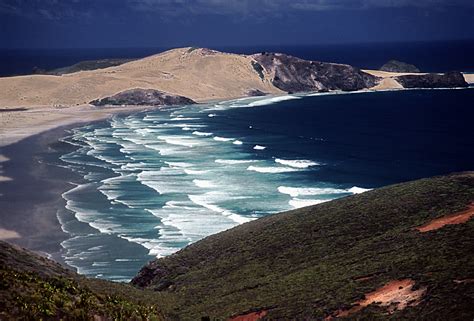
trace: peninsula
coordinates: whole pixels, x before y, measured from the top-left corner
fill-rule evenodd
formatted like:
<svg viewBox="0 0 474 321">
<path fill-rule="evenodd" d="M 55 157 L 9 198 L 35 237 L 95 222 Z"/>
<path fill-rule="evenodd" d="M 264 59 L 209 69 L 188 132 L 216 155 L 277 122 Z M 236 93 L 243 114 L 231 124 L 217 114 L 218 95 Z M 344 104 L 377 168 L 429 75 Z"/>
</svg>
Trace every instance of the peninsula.
<svg viewBox="0 0 474 321">
<path fill-rule="evenodd" d="M 408 88 L 442 88 L 467 87 L 469 82 L 474 82 L 472 75 L 464 75 L 458 72 L 453 72 L 444 74 L 400 73 L 359 69 L 349 65 L 304 60 L 281 53 L 262 53 L 250 55 L 231 54 L 203 48 L 188 47 L 171 50 L 134 61 L 123 60 L 116 62 L 111 67 L 103 68 L 112 64 L 94 63 L 96 70 L 82 70 L 75 72 L 8 77 L 0 78 L 0 114 L 0 137 L 1 145 L 10 144 L 30 135 L 58 126 L 104 118 L 118 112 L 125 112 L 147 107 L 186 101 L 187 103 L 229 99 L 255 95 L 282 95 L 290 93 L 372 90 L 390 90 Z M 158 99 L 156 94 L 152 100 L 144 99 L 151 90 L 161 92 L 168 99 Z M 120 103 L 116 102 L 117 94 L 121 96 Z M 133 90 L 134 95 L 122 94 Z M 112 101 L 110 97 L 114 97 L 115 103 L 105 104 Z M 112 109 L 103 105 L 115 105 Z M 100 100 L 101 108 L 95 107 Z M 92 68 L 90 62 L 85 69 Z M 127 101 L 124 97 L 135 97 Z M 72 71 L 78 70 L 77 65 Z"/>
</svg>

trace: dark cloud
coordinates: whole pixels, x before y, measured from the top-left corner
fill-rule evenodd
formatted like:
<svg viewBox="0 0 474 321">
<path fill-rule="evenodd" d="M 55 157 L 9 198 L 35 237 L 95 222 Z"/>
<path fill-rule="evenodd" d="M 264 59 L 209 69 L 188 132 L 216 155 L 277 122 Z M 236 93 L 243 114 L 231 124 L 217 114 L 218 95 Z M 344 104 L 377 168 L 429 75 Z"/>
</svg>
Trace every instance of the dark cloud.
<svg viewBox="0 0 474 321">
<path fill-rule="evenodd" d="M 164 15 L 178 16 L 183 15 L 206 15 L 210 14 L 221 15 L 240 15 L 241 18 L 252 17 L 278 16 L 296 14 L 303 11 L 309 11 L 320 12 L 336 10 L 365 10 L 381 8 L 385 9 L 394 8 L 415 8 L 434 9 L 438 10 L 450 7 L 463 7 L 474 8 L 474 0 L 468 0 L 358 0 L 126 0 L 129 7 L 134 10 L 151 13 L 155 12 Z"/>
<path fill-rule="evenodd" d="M 236 45 L 338 43 L 386 41 L 426 41 L 440 39 L 474 39 L 474 0 L 0 0 L 0 46 L 7 47 L 64 47 L 93 47 L 182 46 L 186 45 L 219 46 Z"/>
<path fill-rule="evenodd" d="M 288 15 L 304 11 L 359 10 L 366 10 L 374 8 L 414 8 L 439 9 L 451 7 L 459 7 L 474 8 L 474 0 L 344 0 L 0 0 L 0 13 L 11 15 L 25 16 L 49 19 L 81 19 L 102 16 L 112 15 L 116 12 L 129 10 L 151 14 L 158 14 L 158 17 L 200 15 L 240 15 L 240 17 L 256 17 L 263 18 L 267 15 Z"/>
</svg>

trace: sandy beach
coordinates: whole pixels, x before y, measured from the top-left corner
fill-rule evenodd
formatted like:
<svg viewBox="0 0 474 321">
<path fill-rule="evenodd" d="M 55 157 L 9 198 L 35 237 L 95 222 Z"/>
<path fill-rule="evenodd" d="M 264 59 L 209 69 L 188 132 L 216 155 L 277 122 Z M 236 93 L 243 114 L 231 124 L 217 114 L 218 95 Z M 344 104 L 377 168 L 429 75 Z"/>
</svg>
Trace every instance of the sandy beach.
<svg viewBox="0 0 474 321">
<path fill-rule="evenodd" d="M 93 122 L 104 120 L 118 114 L 129 114 L 142 111 L 156 109 L 156 107 L 132 107 L 98 108 L 90 106 L 77 106 L 51 112 L 48 107 L 0 113 L 2 125 L 0 132 L 0 206 L 0 240 L 6 240 L 32 250 L 52 256 L 56 261 L 63 263 L 60 254 L 61 248 L 60 243 L 69 237 L 61 228 L 56 213 L 66 207 L 61 194 L 73 187 L 72 181 L 81 181 L 82 177 L 77 176 L 69 170 L 48 164 L 48 157 L 58 157 L 55 153 L 55 145 L 60 144 L 59 139 L 67 135 L 66 130 Z"/>
<path fill-rule="evenodd" d="M 48 155 L 54 152 L 54 144 L 58 143 L 58 138 L 64 136 L 66 127 L 62 127 L 47 131 L 41 134 L 32 136 L 17 143 L 2 148 L 2 158 L 9 160 L 2 163 L 4 174 L 11 179 L 0 182 L 0 219 L 1 223 L 0 230 L 0 239 L 8 241 L 33 250 L 50 254 L 59 261 L 60 242 L 66 239 L 67 234 L 62 231 L 56 215 L 57 211 L 65 205 L 60 195 L 72 186 L 69 181 L 79 177 L 73 177 L 73 173 L 65 169 L 47 164 Z"/>
</svg>

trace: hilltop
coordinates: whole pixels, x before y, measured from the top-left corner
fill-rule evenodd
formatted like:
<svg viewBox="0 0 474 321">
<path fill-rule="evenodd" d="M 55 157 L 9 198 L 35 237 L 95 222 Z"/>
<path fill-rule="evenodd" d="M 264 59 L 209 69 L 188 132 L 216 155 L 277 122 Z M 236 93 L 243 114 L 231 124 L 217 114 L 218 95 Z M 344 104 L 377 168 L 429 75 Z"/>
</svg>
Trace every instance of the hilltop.
<svg viewBox="0 0 474 321">
<path fill-rule="evenodd" d="M 77 316 L 142 320 L 257 320 L 294 319 L 329 320 L 339 318 L 374 320 L 471 320 L 474 315 L 474 268 L 472 259 L 474 238 L 474 173 L 467 172 L 394 185 L 314 206 L 265 217 L 206 238 L 168 257 L 152 261 L 139 272 L 132 282 L 139 290 L 128 285 L 84 278 L 28 251 L 0 242 L 0 309 L 2 319 L 30 316 L 33 311 L 47 319 L 60 317 L 71 319 Z"/>
</svg>

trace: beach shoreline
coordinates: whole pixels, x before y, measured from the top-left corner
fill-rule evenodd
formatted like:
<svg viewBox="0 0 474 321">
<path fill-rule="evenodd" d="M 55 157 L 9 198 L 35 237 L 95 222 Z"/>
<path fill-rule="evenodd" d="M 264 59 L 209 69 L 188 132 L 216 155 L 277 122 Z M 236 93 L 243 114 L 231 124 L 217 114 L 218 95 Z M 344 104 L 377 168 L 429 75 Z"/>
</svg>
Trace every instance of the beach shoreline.
<svg viewBox="0 0 474 321">
<path fill-rule="evenodd" d="M 118 115 L 129 115 L 148 111 L 159 110 L 163 106 L 129 106 L 98 108 L 89 106 L 80 106 L 83 110 L 70 110 L 59 117 L 47 117 L 40 122 L 36 119 L 36 123 L 20 123 L 14 128 L 8 132 L 0 131 L 0 209 L 0 239 L 29 249 L 58 262 L 74 270 L 74 268 L 66 263 L 62 256 L 63 248 L 60 243 L 72 237 L 62 229 L 58 216 L 59 211 L 67 210 L 65 201 L 61 194 L 75 187 L 77 183 L 83 181 L 83 177 L 68 169 L 49 163 L 48 158 L 54 157 L 51 161 L 57 160 L 56 144 L 62 144 L 60 139 L 68 135 L 68 131 L 74 128 L 104 121 Z"/>
<path fill-rule="evenodd" d="M 10 242 L 40 253 L 64 264 L 60 255 L 62 248 L 60 243 L 69 237 L 62 229 L 56 213 L 66 205 L 60 194 L 73 187 L 71 181 L 81 179 L 78 175 L 64 168 L 49 164 L 48 160 L 55 152 L 54 146 L 60 138 L 65 136 L 68 129 L 75 127 L 79 124 L 71 124 L 46 131 L 29 137 L 18 142 L 2 148 L 2 153 L 8 160 L 3 163 L 4 174 L 11 179 L 0 182 L 0 206 L 2 210 L 0 214 L 0 239 Z"/>
<path fill-rule="evenodd" d="M 62 228 L 57 216 L 58 210 L 64 210 L 65 204 L 62 194 L 75 186 L 70 181 L 80 182 L 83 178 L 69 170 L 45 163 L 43 159 L 54 152 L 54 144 L 67 135 L 67 130 L 88 124 L 103 121 L 116 115 L 125 114 L 131 114 L 160 109 L 160 107 L 145 106 L 141 107 L 118 107 L 97 109 L 86 105 L 84 110 L 73 111 L 63 114 L 61 118 L 51 117 L 44 120 L 40 126 L 21 124 L 17 131 L 12 131 L 12 136 L 4 132 L 0 134 L 0 200 L 0 206 L 3 210 L 0 216 L 0 238 L 19 245 L 45 254 L 64 264 L 61 254 L 62 248 L 60 243 L 70 237 Z M 416 89 L 386 89 L 384 90 L 368 90 L 353 92 L 344 92 L 341 94 L 373 93 L 391 91 L 404 91 Z M 326 93 L 319 93 L 320 95 L 337 95 L 342 93 L 335 91 Z M 313 96 L 317 93 L 308 93 L 304 96 Z"/>
</svg>

